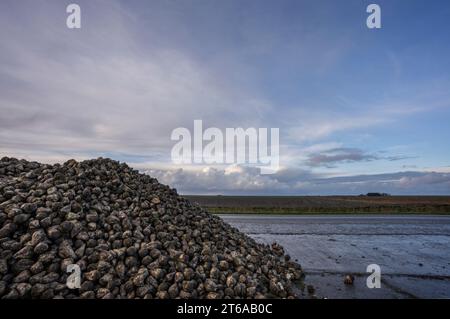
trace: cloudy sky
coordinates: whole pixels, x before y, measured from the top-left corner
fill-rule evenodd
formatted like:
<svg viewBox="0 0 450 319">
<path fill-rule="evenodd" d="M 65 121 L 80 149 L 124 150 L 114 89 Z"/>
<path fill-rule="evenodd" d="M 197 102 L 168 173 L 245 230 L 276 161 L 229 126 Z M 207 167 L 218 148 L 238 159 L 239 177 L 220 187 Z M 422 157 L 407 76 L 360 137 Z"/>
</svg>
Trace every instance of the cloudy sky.
<svg viewBox="0 0 450 319">
<path fill-rule="evenodd" d="M 388 192 L 394 194 L 450 194 L 450 185 L 450 5 L 449 1 L 401 0 L 382 1 L 344 0 L 303 1 L 217 0 L 107 0 L 72 1 L 81 6 L 82 28 L 75 30 L 66 28 L 66 8 L 70 1 L 1 0 L 0 8 L 0 155 L 47 162 L 61 162 L 71 158 L 84 159 L 102 156 L 124 161 L 187 194 L 357 194 L 371 191 Z M 261 175 L 257 168 L 238 165 L 177 165 L 171 162 L 171 131 L 178 127 L 193 128 L 194 119 L 201 119 L 205 127 L 280 128 L 280 170 L 274 175 Z M 366 6 L 373 1 L 382 8 L 382 29 L 372 31 L 366 27 Z"/>
</svg>

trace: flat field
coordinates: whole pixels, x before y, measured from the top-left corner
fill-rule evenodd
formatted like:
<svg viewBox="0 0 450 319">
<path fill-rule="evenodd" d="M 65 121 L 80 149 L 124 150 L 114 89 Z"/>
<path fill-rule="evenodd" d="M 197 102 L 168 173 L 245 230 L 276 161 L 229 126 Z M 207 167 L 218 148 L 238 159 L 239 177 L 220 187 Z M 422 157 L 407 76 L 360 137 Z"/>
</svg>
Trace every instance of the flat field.
<svg viewBox="0 0 450 319">
<path fill-rule="evenodd" d="M 309 214 L 313 213 L 324 214 L 343 214 L 347 213 L 354 214 L 374 213 L 393 214 L 402 213 L 415 214 L 450 214 L 450 196 L 334 196 L 210 196 L 190 195 L 185 197 L 192 201 L 197 203 L 212 213 L 229 214 L 237 214 L 241 213 L 252 214 Z"/>
</svg>

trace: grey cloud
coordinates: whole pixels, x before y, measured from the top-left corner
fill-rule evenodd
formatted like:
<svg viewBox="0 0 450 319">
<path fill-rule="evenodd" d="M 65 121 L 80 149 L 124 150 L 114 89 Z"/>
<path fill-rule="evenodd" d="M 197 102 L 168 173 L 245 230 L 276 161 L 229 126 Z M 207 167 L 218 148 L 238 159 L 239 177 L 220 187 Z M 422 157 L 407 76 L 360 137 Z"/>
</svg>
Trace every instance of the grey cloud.
<svg viewBox="0 0 450 319">
<path fill-rule="evenodd" d="M 431 172 L 429 173 L 412 176 L 404 176 L 400 179 L 399 184 L 403 187 L 416 187 L 420 185 L 443 185 L 447 186 L 450 192 L 450 173 L 441 173 Z"/>
<path fill-rule="evenodd" d="M 309 154 L 305 164 L 312 167 L 321 166 L 331 168 L 340 163 L 363 162 L 367 162 L 377 160 L 399 161 L 407 159 L 418 158 L 414 156 L 398 155 L 391 155 L 387 156 L 378 154 L 385 152 L 380 152 L 373 154 L 368 153 L 360 149 L 356 148 L 335 148 L 327 150 L 310 154 Z"/>
<path fill-rule="evenodd" d="M 162 182 L 173 186 L 183 193 L 188 194 L 239 194 L 244 192 L 250 194 L 257 193 L 261 194 L 276 191 L 285 190 L 288 185 L 280 182 L 268 175 L 259 175 L 259 169 L 241 166 L 236 168 L 230 172 L 224 169 L 212 168 L 208 168 L 198 171 L 194 171 L 183 169 L 163 170 L 151 169 L 143 171 L 148 174 L 155 177 Z"/>
<path fill-rule="evenodd" d="M 37 155 L 32 145 L 41 145 L 39 157 L 43 157 L 45 151 L 49 160 L 69 149 L 73 154 L 119 152 L 151 156 L 155 153 L 168 157 L 173 144 L 170 138 L 171 131 L 179 126 L 191 128 L 194 119 L 202 118 L 205 125 L 231 127 L 238 125 L 248 126 L 249 119 L 254 119 L 250 126 L 258 126 L 272 106 L 263 98 L 254 92 L 227 82 L 225 70 L 217 69 L 212 70 L 204 61 L 197 59 L 180 48 L 161 44 L 157 39 L 166 38 L 174 31 L 169 28 L 164 36 L 154 28 L 149 28 L 142 32 L 142 21 L 135 18 L 136 13 L 126 9 L 117 1 L 79 1 L 84 19 L 81 30 L 70 30 L 65 27 L 65 4 L 60 1 L 33 1 L 17 2 L 8 1 L 0 3 L 0 37 L 5 40 L 0 43 L 0 139 L 1 152 L 8 156 Z"/>
<path fill-rule="evenodd" d="M 182 194 L 200 194 L 249 195 L 256 194 L 289 195 L 355 195 L 370 192 L 385 192 L 397 195 L 410 195 L 423 194 L 446 195 L 450 194 L 450 174 L 446 173 L 413 171 L 384 174 L 349 176 L 327 178 L 304 170 L 291 169 L 272 175 L 260 175 L 258 170 L 253 168 L 240 167 L 231 173 L 223 169 L 213 168 L 193 171 L 184 169 L 155 170 L 157 169 L 143 170 L 148 174 L 158 178 L 161 182 L 169 184 L 177 188 Z"/>
<path fill-rule="evenodd" d="M 294 168 L 292 167 L 290 168 L 284 168 L 280 169 L 277 173 L 273 174 L 271 177 L 281 183 L 295 183 L 299 181 L 306 181 L 318 178 L 320 177 L 319 175 L 312 172 L 308 170 L 298 168 Z"/>
<path fill-rule="evenodd" d="M 418 158 L 418 156 L 414 156 L 400 155 L 395 155 L 391 156 L 382 157 L 380 158 L 385 159 L 389 161 L 399 161 L 409 159 L 413 159 Z"/>
<path fill-rule="evenodd" d="M 330 167 L 337 163 L 349 162 L 370 161 L 378 159 L 377 155 L 367 154 L 362 150 L 355 148 L 337 148 L 321 152 L 308 155 L 307 165 L 312 166 L 325 166 Z"/>
<path fill-rule="evenodd" d="M 320 186 L 324 186 L 331 191 L 335 190 L 341 193 L 339 190 L 349 191 L 349 194 L 354 194 L 372 192 L 384 192 L 401 195 L 415 195 L 419 194 L 426 195 L 450 195 L 450 173 L 410 171 L 406 172 L 401 172 L 381 174 L 338 177 L 316 180 L 315 183 Z"/>
</svg>

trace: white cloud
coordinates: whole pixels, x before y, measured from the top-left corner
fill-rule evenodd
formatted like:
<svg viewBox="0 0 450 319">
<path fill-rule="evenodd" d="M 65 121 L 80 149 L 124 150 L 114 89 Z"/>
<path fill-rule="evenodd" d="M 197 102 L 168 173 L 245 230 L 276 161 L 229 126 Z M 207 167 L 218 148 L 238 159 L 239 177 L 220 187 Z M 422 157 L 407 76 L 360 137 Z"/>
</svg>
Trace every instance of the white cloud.
<svg viewBox="0 0 450 319">
<path fill-rule="evenodd" d="M 144 172 L 158 179 L 159 181 L 172 186 L 184 193 L 191 193 L 218 194 L 225 193 L 246 192 L 248 193 L 277 191 L 285 189 L 288 186 L 267 175 L 263 175 L 259 174 L 259 169 L 247 167 L 237 167 L 235 166 L 231 169 L 222 169 L 210 167 L 197 170 L 187 170 L 182 168 L 178 169 L 164 170 L 156 170 L 154 169 L 144 170 Z"/>
<path fill-rule="evenodd" d="M 261 175 L 258 169 L 240 166 L 233 166 L 232 169 L 223 169 L 215 167 L 200 167 L 196 169 L 188 168 L 170 169 L 154 169 L 142 170 L 146 173 L 156 178 L 161 182 L 176 188 L 183 194 L 223 194 L 246 195 L 258 194 L 301 195 L 356 195 L 369 192 L 385 192 L 397 195 L 422 194 L 447 195 L 450 190 L 450 174 L 443 173 L 413 172 L 406 172 L 371 175 L 328 177 L 306 170 L 298 169 L 284 169 L 273 175 Z"/>
</svg>

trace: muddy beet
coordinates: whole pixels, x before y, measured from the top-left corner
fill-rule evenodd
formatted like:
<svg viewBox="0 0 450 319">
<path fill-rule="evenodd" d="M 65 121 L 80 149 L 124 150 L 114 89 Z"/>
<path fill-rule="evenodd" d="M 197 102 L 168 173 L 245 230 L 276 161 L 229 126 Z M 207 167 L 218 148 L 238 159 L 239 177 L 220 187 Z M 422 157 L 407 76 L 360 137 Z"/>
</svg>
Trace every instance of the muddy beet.
<svg viewBox="0 0 450 319">
<path fill-rule="evenodd" d="M 175 190 L 159 183 L 148 175 L 141 174 L 122 163 L 103 158 L 81 162 L 71 160 L 63 164 L 49 165 L 3 157 L 0 162 L 0 298 L 222 298 L 294 298 L 293 282 L 302 278 L 301 266 L 289 260 L 280 245 L 262 245 L 177 194 Z M 69 289 L 67 285 L 67 266 L 77 264 L 81 271 L 81 284 L 79 289 Z"/>
</svg>

